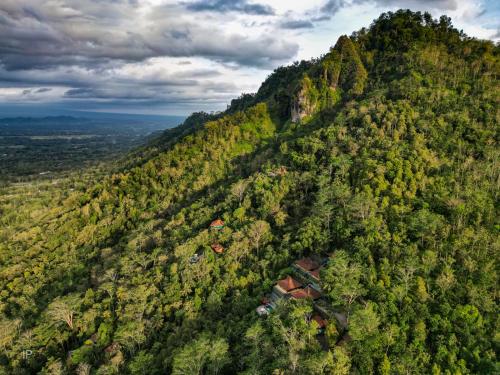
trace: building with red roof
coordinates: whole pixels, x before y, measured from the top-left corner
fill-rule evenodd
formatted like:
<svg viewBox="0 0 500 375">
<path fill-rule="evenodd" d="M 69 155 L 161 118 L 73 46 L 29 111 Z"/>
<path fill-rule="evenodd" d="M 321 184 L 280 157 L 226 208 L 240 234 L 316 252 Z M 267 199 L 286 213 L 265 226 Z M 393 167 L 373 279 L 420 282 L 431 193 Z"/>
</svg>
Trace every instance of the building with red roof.
<svg viewBox="0 0 500 375">
<path fill-rule="evenodd" d="M 305 287 L 307 288 L 296 290 L 290 293 L 291 298 L 298 299 L 304 299 L 309 298 L 315 300 L 319 299 L 322 295 L 322 294 L 310 286 Z"/>
<path fill-rule="evenodd" d="M 304 272 L 307 273 L 314 270 L 318 269 L 321 265 L 317 262 L 308 257 L 298 260 L 294 263 L 295 267 Z"/>
<path fill-rule="evenodd" d="M 302 284 L 291 276 L 287 276 L 285 279 L 279 280 L 275 287 L 277 287 L 282 290 L 285 294 L 297 289 L 302 288 Z"/>
<path fill-rule="evenodd" d="M 217 229 L 222 229 L 224 226 L 225 225 L 223 221 L 219 219 L 215 219 L 217 220 L 212 221 L 210 225 L 210 228 Z"/>
<path fill-rule="evenodd" d="M 320 281 L 320 273 L 321 267 L 319 268 L 314 270 L 309 272 L 309 273 L 314 280 L 318 282 Z"/>
<path fill-rule="evenodd" d="M 224 250 L 223 246 L 217 243 L 213 244 L 212 243 L 211 247 L 214 252 L 220 254 L 224 252 Z"/>
<path fill-rule="evenodd" d="M 279 280 L 277 284 L 273 287 L 273 291 L 271 297 L 271 301 L 275 301 L 283 297 L 292 291 L 297 290 L 303 287 L 301 283 L 292 277 L 288 275 L 285 279 Z"/>
</svg>

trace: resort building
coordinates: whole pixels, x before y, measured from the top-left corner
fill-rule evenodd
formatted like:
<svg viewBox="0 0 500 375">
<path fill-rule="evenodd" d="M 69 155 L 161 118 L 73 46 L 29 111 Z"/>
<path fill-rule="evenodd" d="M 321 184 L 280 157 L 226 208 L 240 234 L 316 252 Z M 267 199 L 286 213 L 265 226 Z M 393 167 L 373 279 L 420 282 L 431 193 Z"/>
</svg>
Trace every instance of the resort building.
<svg viewBox="0 0 500 375">
<path fill-rule="evenodd" d="M 292 277 L 288 275 L 285 279 L 279 280 L 277 284 L 274 286 L 271 298 L 272 301 L 275 301 L 280 298 L 284 297 L 291 292 L 299 289 L 303 287 L 301 283 Z"/>
</svg>

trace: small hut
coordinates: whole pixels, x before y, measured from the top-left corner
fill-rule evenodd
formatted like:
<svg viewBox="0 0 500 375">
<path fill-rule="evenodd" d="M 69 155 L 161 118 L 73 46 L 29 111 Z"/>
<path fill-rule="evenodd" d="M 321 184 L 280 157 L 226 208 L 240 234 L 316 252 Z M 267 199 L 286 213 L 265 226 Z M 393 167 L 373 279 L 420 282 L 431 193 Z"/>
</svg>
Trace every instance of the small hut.
<svg viewBox="0 0 500 375">
<path fill-rule="evenodd" d="M 212 243 L 211 247 L 214 252 L 218 254 L 220 254 L 224 252 L 224 250 L 223 246 L 217 243 L 213 244 Z"/>
<path fill-rule="evenodd" d="M 212 221 L 209 228 L 219 230 L 224 228 L 224 224 L 225 225 L 223 221 L 219 219 L 215 219 L 217 220 Z"/>
</svg>

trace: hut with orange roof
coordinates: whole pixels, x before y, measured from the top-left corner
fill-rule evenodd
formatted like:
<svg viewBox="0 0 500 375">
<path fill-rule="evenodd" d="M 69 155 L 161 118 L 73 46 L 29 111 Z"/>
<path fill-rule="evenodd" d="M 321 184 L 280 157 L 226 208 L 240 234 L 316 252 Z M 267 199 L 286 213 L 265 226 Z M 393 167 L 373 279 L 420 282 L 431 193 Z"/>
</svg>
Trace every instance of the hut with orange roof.
<svg viewBox="0 0 500 375">
<path fill-rule="evenodd" d="M 216 253 L 218 254 L 222 254 L 224 251 L 224 250 L 223 246 L 217 243 L 215 243 L 211 245 L 212 250 Z"/>
<path fill-rule="evenodd" d="M 225 223 L 221 220 L 219 219 L 215 219 L 217 220 L 212 221 L 209 228 L 219 230 L 223 228 L 224 228 Z"/>
</svg>

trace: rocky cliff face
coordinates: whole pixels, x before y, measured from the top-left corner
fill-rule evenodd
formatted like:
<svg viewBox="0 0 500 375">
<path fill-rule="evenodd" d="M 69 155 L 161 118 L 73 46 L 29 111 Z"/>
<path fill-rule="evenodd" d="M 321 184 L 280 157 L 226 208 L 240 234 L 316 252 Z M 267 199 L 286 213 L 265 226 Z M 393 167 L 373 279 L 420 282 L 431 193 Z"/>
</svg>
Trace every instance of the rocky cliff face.
<svg viewBox="0 0 500 375">
<path fill-rule="evenodd" d="M 312 80 L 306 75 L 300 82 L 296 90 L 296 93 L 292 96 L 291 111 L 291 121 L 295 123 L 301 122 L 304 118 L 313 114 L 317 108 L 319 94 Z"/>
<path fill-rule="evenodd" d="M 313 114 L 315 107 L 310 101 L 306 95 L 305 90 L 300 90 L 292 100 L 291 111 L 291 121 L 295 123 L 301 122 L 302 119 Z"/>
<path fill-rule="evenodd" d="M 291 96 L 290 111 L 290 117 L 292 122 L 299 123 L 305 118 L 312 115 L 317 111 L 334 105 L 342 96 L 347 97 L 352 97 L 357 96 L 363 93 L 368 74 L 362 62 L 356 47 L 350 38 L 346 36 L 342 36 L 337 43 L 323 59 L 320 63 L 309 70 L 302 78 Z"/>
</svg>

